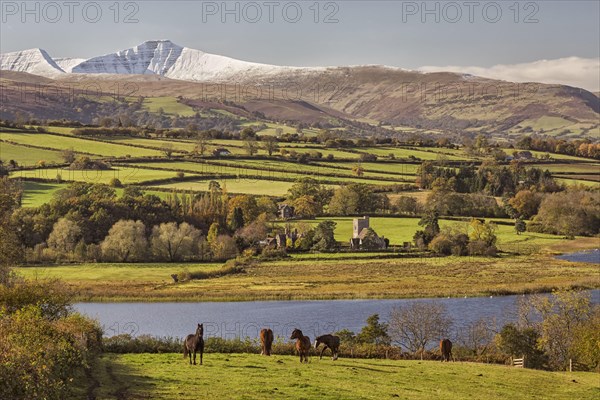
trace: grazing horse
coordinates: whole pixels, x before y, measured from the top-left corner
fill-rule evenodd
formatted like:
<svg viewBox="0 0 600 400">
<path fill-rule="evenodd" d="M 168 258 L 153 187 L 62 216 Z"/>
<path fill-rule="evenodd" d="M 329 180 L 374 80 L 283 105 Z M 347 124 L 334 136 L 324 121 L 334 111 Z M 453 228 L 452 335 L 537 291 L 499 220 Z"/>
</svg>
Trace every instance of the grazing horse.
<svg viewBox="0 0 600 400">
<path fill-rule="evenodd" d="M 271 356 L 271 349 L 274 338 L 272 329 L 265 328 L 260 331 L 261 351 L 261 355 Z"/>
<path fill-rule="evenodd" d="M 440 350 L 442 357 L 442 362 L 445 361 L 449 362 L 452 356 L 452 342 L 448 339 L 444 339 L 440 341 Z"/>
<path fill-rule="evenodd" d="M 296 348 L 300 356 L 300 361 L 302 364 L 303 360 L 308 363 L 308 356 L 311 346 L 310 338 L 308 336 L 304 336 L 301 330 L 295 328 L 290 338 L 291 339 L 296 339 Z"/>
<path fill-rule="evenodd" d="M 325 350 L 328 348 L 332 351 L 332 360 L 337 360 L 340 343 L 340 338 L 337 336 L 326 334 L 316 338 L 314 345 L 315 351 L 319 346 L 320 344 L 324 344 L 324 346 L 320 353 L 320 359 L 322 359 L 322 356 Z"/>
<path fill-rule="evenodd" d="M 184 341 L 184 358 L 189 355 L 190 366 L 192 363 L 192 352 L 193 354 L 193 364 L 196 365 L 196 355 L 198 351 L 200 354 L 200 365 L 202 365 L 204 347 L 203 330 L 203 324 L 198 324 L 195 334 L 188 335 Z"/>
</svg>

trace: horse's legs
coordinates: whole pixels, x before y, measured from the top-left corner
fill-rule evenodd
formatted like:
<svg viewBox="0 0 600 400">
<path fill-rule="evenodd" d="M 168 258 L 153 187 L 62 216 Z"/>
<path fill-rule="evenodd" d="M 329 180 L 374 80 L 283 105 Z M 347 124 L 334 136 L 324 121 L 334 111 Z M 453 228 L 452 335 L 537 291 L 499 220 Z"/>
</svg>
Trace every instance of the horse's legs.
<svg viewBox="0 0 600 400">
<path fill-rule="evenodd" d="M 203 363 L 203 348 L 201 348 L 200 351 L 200 365 L 204 364 Z"/>
<path fill-rule="evenodd" d="M 322 359 L 322 356 L 324 352 L 327 348 L 326 344 L 322 349 L 320 353 L 320 359 Z"/>
<path fill-rule="evenodd" d="M 196 360 L 196 354 L 197 354 L 195 349 L 194 348 L 193 355 L 193 365 L 197 365 Z"/>
<path fill-rule="evenodd" d="M 188 351 L 189 361 L 190 365 L 192 365 L 192 352 L 190 351 Z"/>
</svg>

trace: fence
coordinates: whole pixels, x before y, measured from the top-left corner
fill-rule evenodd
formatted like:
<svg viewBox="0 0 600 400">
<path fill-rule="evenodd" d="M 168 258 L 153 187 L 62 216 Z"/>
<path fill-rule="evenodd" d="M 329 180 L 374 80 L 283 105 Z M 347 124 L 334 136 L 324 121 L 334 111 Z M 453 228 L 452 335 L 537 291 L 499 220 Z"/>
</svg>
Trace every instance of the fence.
<svg viewBox="0 0 600 400">
<path fill-rule="evenodd" d="M 511 358 L 511 365 L 514 367 L 521 368 L 525 368 L 525 357 L 524 354 L 522 358 Z"/>
</svg>

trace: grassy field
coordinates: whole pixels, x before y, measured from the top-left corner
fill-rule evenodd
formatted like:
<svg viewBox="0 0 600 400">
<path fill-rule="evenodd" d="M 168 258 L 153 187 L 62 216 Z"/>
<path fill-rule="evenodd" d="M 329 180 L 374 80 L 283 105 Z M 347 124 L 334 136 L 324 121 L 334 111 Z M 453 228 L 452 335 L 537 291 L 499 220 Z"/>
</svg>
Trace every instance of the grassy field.
<svg viewBox="0 0 600 400">
<path fill-rule="evenodd" d="M 412 242 L 414 233 L 423 228 L 418 225 L 420 218 L 398 217 L 370 217 L 370 227 L 374 229 L 378 234 L 384 236 L 390 240 L 390 244 L 395 245 L 400 245 L 404 242 Z M 496 234 L 498 238 L 498 244 L 500 247 L 518 244 L 524 244 L 541 247 L 564 241 L 563 237 L 559 236 L 539 233 L 527 232 L 517 235 L 514 229 L 514 221 L 509 219 L 496 219 L 493 221 L 508 223 L 511 225 L 497 224 L 497 229 Z M 319 223 L 325 220 L 331 220 L 337 223 L 335 234 L 336 240 L 343 243 L 347 243 L 352 235 L 352 223 L 353 217 L 322 217 L 311 220 L 303 220 L 297 221 L 315 226 Z M 441 219 L 440 222 L 441 227 L 451 226 L 469 233 L 468 222 Z"/>
<path fill-rule="evenodd" d="M 109 170 L 72 170 L 65 168 L 49 168 L 11 172 L 11 177 L 50 179 L 56 179 L 57 175 L 60 175 L 63 181 L 74 181 L 94 183 L 102 183 L 107 184 L 114 178 L 118 178 L 123 184 L 140 183 L 150 180 L 176 178 L 176 173 L 171 171 L 155 170 L 132 167 L 120 167 Z"/>
<path fill-rule="evenodd" d="M 312 177 L 318 180 L 343 183 L 348 182 L 359 182 L 367 184 L 386 185 L 393 185 L 396 181 L 385 181 L 373 179 L 352 177 L 349 173 L 347 177 L 328 176 L 307 170 L 303 170 L 303 166 L 299 164 L 297 168 L 294 168 L 295 165 L 290 163 L 279 163 L 283 166 L 287 168 L 286 172 L 270 170 L 266 161 L 264 169 L 251 169 L 246 167 L 245 160 L 234 161 L 232 160 L 224 163 L 229 165 L 218 165 L 213 162 L 205 163 L 200 163 L 180 161 L 172 162 L 132 163 L 133 166 L 141 166 L 145 168 L 160 168 L 164 169 L 188 171 L 201 174 L 208 174 L 220 176 L 236 176 L 241 178 L 246 177 L 253 181 L 257 176 L 266 180 L 276 178 L 275 183 L 279 180 L 288 180 L 292 182 L 305 177 Z M 337 173 L 344 174 L 343 170 Z"/>
<path fill-rule="evenodd" d="M 0 139 L 11 141 L 15 143 L 36 146 L 41 146 L 53 149 L 60 150 L 72 148 L 77 152 L 88 153 L 101 156 L 110 157 L 139 156 L 160 156 L 164 154 L 157 150 L 122 145 L 89 140 L 76 137 L 69 137 L 37 133 L 16 133 L 0 132 Z"/>
<path fill-rule="evenodd" d="M 33 148 L 15 145 L 10 143 L 0 142 L 0 158 L 4 163 L 8 163 L 9 160 L 14 160 L 21 166 L 34 166 L 40 161 L 44 161 L 48 163 L 58 163 L 63 162 L 60 152 L 57 151 Z"/>
<path fill-rule="evenodd" d="M 38 207 L 50 201 L 55 192 L 67 186 L 63 184 L 43 183 L 35 182 L 24 182 L 23 185 L 22 207 Z"/>
<path fill-rule="evenodd" d="M 42 183 L 38 182 L 24 181 L 23 186 L 22 207 L 38 207 L 50 201 L 55 192 L 68 186 L 68 183 L 50 183 L 44 182 Z M 164 198 L 170 194 L 168 192 L 144 190 L 144 194 L 152 194 L 164 199 Z M 123 192 L 123 188 L 115 188 L 117 196 L 121 196 Z"/>
<path fill-rule="evenodd" d="M 151 97 L 149 98 L 145 98 L 142 104 L 143 108 L 147 110 L 152 113 L 157 113 L 161 108 L 165 114 L 176 115 L 187 117 L 194 116 L 195 112 L 192 108 L 184 104 L 178 102 L 175 97 Z"/>
<path fill-rule="evenodd" d="M 180 354 L 131 354 L 121 355 L 105 354 L 93 368 L 93 377 L 98 383 L 81 381 L 78 396 L 82 398 L 91 394 L 99 400 L 114 399 L 190 400 L 195 399 L 281 399 L 358 400 L 398 398 L 419 400 L 442 399 L 456 400 L 463 399 L 557 399 L 596 399 L 600 392 L 596 373 L 563 373 L 511 368 L 506 366 L 466 363 L 442 363 L 431 361 L 413 361 L 341 359 L 334 361 L 312 357 L 309 364 L 300 364 L 295 356 L 275 356 L 267 357 L 251 354 L 205 354 L 203 366 L 189 366 Z"/>
<path fill-rule="evenodd" d="M 79 299 L 85 301 L 234 301 L 279 300 L 354 299 L 478 296 L 535 292 L 571 287 L 600 288 L 597 265 L 567 262 L 548 256 L 534 255 L 528 256 L 490 258 L 478 257 L 449 257 L 377 259 L 372 258 L 349 260 L 342 257 L 320 260 L 303 257 L 253 265 L 245 268 L 244 273 L 177 284 L 172 282 L 170 275 L 180 273 L 184 266 L 180 264 L 144 264 L 140 266 L 129 264 L 91 264 L 16 268 L 17 272 L 28 278 L 59 278 L 79 293 Z M 190 271 L 217 268 L 216 264 L 187 265 Z"/>
<path fill-rule="evenodd" d="M 222 188 L 229 193 L 242 194 L 250 194 L 262 196 L 284 196 L 293 184 L 293 182 L 263 180 L 251 179 L 219 179 L 218 181 Z M 154 185 L 151 187 L 191 191 L 208 191 L 209 180 L 204 180 L 195 182 L 191 181 L 171 183 L 162 185 Z"/>
</svg>

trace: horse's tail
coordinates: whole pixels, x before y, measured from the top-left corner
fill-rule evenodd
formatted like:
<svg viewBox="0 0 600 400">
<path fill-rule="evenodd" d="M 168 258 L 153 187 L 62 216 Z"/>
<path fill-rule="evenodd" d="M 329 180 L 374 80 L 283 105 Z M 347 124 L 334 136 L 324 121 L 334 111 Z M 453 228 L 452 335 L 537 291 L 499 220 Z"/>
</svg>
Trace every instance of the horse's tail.
<svg viewBox="0 0 600 400">
<path fill-rule="evenodd" d="M 188 356 L 189 352 L 188 348 L 185 342 L 183 344 L 183 356 L 184 358 Z"/>
</svg>

